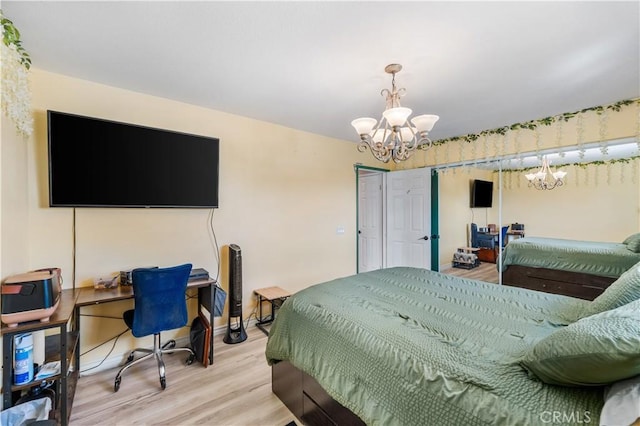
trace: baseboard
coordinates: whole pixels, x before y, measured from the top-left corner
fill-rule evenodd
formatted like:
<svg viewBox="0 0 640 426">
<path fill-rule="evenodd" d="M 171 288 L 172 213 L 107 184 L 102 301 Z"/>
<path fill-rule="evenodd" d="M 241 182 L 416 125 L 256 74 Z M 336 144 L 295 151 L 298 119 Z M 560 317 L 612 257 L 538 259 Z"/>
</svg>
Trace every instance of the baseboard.
<svg viewBox="0 0 640 426">
<path fill-rule="evenodd" d="M 452 262 L 448 262 L 444 264 L 441 264 L 439 267 L 439 271 L 441 272 L 452 268 Z"/>
<path fill-rule="evenodd" d="M 80 377 L 87 376 L 111 369 L 115 369 L 122 366 L 131 349 L 130 349 L 125 352 L 113 355 L 103 360 L 100 360 L 88 363 L 86 365 L 81 362 Z M 190 346 L 190 340 L 189 336 L 183 336 L 175 339 L 177 347 L 185 347 Z M 226 324 L 214 328 L 213 331 L 214 336 L 220 335 L 225 333 L 227 328 Z M 256 319 L 252 319 L 247 323 L 247 328 L 256 324 Z"/>
</svg>

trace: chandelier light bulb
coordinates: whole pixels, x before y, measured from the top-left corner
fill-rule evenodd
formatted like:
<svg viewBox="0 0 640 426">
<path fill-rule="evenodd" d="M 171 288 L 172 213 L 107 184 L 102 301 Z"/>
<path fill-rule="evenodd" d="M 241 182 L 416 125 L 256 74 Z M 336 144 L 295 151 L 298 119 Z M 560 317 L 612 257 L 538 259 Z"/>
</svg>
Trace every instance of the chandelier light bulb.
<svg viewBox="0 0 640 426">
<path fill-rule="evenodd" d="M 439 116 L 433 115 L 423 114 L 425 115 L 420 115 L 415 117 L 410 120 L 411 122 L 416 128 L 420 132 L 427 132 L 431 131 L 435 124 L 439 120 Z"/>
<path fill-rule="evenodd" d="M 388 109 L 383 112 L 383 116 L 387 121 L 391 127 L 403 126 L 412 112 L 411 108 L 401 107 L 396 107 Z"/>
<path fill-rule="evenodd" d="M 359 135 L 366 135 L 370 134 L 372 130 L 377 123 L 376 119 L 366 117 L 364 118 L 359 118 L 352 121 L 351 124 L 355 129 Z"/>
<path fill-rule="evenodd" d="M 567 173 L 561 170 L 558 170 L 552 174 L 555 179 L 560 179 L 560 180 L 564 178 L 565 177 Z"/>
<path fill-rule="evenodd" d="M 404 127 L 400 128 L 400 136 L 401 140 L 405 142 L 409 142 L 413 139 L 415 134 L 416 134 L 416 129 L 414 128 L 407 127 Z"/>
</svg>

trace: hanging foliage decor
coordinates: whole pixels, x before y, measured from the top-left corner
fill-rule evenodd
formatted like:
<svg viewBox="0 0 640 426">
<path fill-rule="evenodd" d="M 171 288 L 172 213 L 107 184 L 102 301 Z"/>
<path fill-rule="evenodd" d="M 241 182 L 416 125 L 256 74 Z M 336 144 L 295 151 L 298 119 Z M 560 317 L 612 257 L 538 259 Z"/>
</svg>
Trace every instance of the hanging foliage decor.
<svg viewBox="0 0 640 426">
<path fill-rule="evenodd" d="M 2 112 L 13 121 L 19 134 L 25 137 L 29 137 L 33 130 L 33 118 L 31 108 L 31 94 L 29 86 L 28 74 L 31 64 L 30 56 L 22 46 L 18 29 L 14 26 L 13 22 L 6 18 L 0 9 L 0 26 L 2 30 L 2 40 L 0 56 L 1 82 L 0 92 L 2 97 L 1 104 Z"/>
<path fill-rule="evenodd" d="M 614 183 L 613 173 L 619 174 L 619 182 L 624 183 L 632 172 L 632 182 L 636 179 L 640 162 L 640 98 L 633 98 L 606 105 L 598 106 L 544 118 L 483 131 L 476 134 L 471 134 L 432 141 L 444 151 L 445 165 L 456 159 L 449 156 L 450 148 L 457 152 L 452 156 L 457 158 L 458 162 L 469 171 L 474 165 L 498 160 L 508 153 L 512 160 L 511 165 L 501 169 L 505 176 L 505 182 L 508 189 L 525 183 L 524 174 L 538 170 L 540 166 L 532 167 L 524 167 L 524 156 L 534 154 L 540 158 L 543 147 L 541 132 L 544 126 L 553 126 L 552 133 L 555 140 L 547 143 L 558 148 L 564 148 L 563 139 L 575 137 L 578 160 L 574 163 L 561 162 L 563 168 L 574 168 L 571 181 L 576 185 L 588 185 L 591 181 L 595 186 L 602 182 L 608 185 Z M 629 106 L 637 108 L 635 140 L 638 148 L 637 154 L 618 159 L 609 157 L 609 144 L 608 140 L 609 120 L 616 113 Z M 593 161 L 585 160 L 586 147 L 585 140 L 585 115 L 590 112 L 596 114 L 599 134 L 599 148 L 603 159 Z M 531 152 L 523 153 L 522 137 L 530 135 L 534 144 Z M 575 125 L 575 135 L 568 134 L 566 123 L 572 121 Z M 559 157 L 565 157 L 566 153 L 560 149 Z M 455 167 L 451 170 L 455 173 Z"/>
<path fill-rule="evenodd" d="M 432 145 L 440 145 L 451 142 L 465 142 L 469 143 L 474 142 L 480 138 L 495 135 L 505 136 L 509 131 L 534 130 L 541 126 L 550 126 L 555 123 L 560 122 L 566 122 L 574 118 L 579 117 L 583 114 L 591 111 L 596 112 L 599 116 L 608 111 L 620 112 L 621 108 L 635 103 L 640 104 L 640 99 L 627 99 L 609 105 L 593 107 L 574 112 L 563 113 L 553 116 L 521 123 L 516 123 L 511 125 L 483 131 L 476 134 L 470 134 L 443 139 L 433 141 Z"/>
</svg>

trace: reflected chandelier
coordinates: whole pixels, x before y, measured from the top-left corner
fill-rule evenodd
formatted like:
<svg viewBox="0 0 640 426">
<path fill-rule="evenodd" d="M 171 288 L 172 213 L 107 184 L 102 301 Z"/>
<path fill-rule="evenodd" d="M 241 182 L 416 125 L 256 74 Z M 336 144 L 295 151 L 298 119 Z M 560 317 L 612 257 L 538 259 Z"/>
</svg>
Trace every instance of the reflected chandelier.
<svg viewBox="0 0 640 426">
<path fill-rule="evenodd" d="M 542 160 L 542 168 L 536 173 L 525 174 L 525 176 L 529 182 L 529 187 L 532 186 L 539 190 L 551 190 L 564 184 L 563 180 L 567 173 L 561 170 L 553 172 L 550 167 L 549 162 L 545 156 Z"/>
<path fill-rule="evenodd" d="M 351 123 L 359 135 L 361 140 L 358 146 L 358 151 L 363 152 L 368 148 L 377 159 L 385 163 L 392 159 L 397 163 L 408 159 L 419 146 L 427 150 L 433 143 L 427 136 L 439 118 L 437 115 L 420 115 L 408 120 L 413 110 L 400 106 L 400 97 L 407 93 L 405 88 L 396 89 L 395 76 L 403 67 L 399 64 L 390 64 L 385 67 L 385 72 L 392 74 L 392 90 L 383 89 L 380 94 L 386 97 L 386 108 L 380 121 L 368 117 L 355 119 Z"/>
</svg>

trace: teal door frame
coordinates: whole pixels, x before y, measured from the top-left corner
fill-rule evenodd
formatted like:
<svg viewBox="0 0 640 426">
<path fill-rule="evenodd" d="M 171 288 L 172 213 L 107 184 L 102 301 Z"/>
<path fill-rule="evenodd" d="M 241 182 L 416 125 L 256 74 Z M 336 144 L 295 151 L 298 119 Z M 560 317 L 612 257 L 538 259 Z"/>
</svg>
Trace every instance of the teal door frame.
<svg viewBox="0 0 640 426">
<path fill-rule="evenodd" d="M 435 271 L 439 271 L 439 193 L 439 186 L 438 173 L 437 169 L 432 169 L 431 172 L 431 246 L 431 270 Z"/>
</svg>

